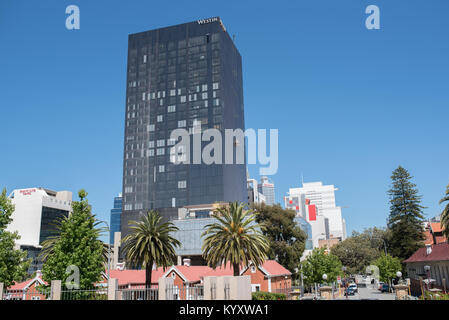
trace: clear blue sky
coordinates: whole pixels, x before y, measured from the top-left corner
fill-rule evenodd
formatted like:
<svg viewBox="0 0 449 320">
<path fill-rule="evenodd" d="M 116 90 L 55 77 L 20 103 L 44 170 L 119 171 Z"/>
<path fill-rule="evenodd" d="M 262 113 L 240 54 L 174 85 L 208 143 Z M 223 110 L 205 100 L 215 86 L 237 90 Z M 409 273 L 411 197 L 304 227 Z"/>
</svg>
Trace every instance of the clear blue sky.
<svg viewBox="0 0 449 320">
<path fill-rule="evenodd" d="M 289 187 L 299 186 L 302 171 L 305 181 L 320 181 L 338 186 L 337 205 L 349 206 L 343 210 L 349 232 L 372 226 L 384 226 L 389 211 L 387 193 L 391 172 L 400 164 L 410 171 L 422 195 L 428 218 L 437 214 L 443 209 L 437 204 L 449 182 L 449 26 L 447 19 L 449 4 L 448 0 L 366 1 L 361 0 L 253 1 L 116 1 L 56 0 L 39 1 L 5 0 L 0 2 L 0 89 L 2 155 L 0 159 L 0 185 L 9 189 L 42 186 L 58 190 L 76 191 L 84 187 L 89 193 L 89 199 L 100 219 L 108 219 L 114 198 L 121 190 L 126 76 L 127 34 L 220 15 L 231 36 L 236 34 L 236 43 L 243 57 L 246 128 L 279 128 L 279 171 L 272 179 L 276 185 L 277 199 L 280 203 Z M 79 5 L 81 13 L 81 30 L 68 31 L 65 27 L 65 7 L 71 4 Z M 365 25 L 365 8 L 371 4 L 379 5 L 381 12 L 381 30 L 366 30 Z M 258 178 L 258 166 L 249 166 L 251 176 Z"/>
</svg>

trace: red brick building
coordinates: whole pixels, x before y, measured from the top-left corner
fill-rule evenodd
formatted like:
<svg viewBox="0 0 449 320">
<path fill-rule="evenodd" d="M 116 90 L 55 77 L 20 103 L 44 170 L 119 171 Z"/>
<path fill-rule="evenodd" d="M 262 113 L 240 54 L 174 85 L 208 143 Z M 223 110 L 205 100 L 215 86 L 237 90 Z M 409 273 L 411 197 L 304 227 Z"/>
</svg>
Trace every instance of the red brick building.
<svg viewBox="0 0 449 320">
<path fill-rule="evenodd" d="M 152 287 L 157 288 L 160 277 L 172 277 L 174 281 L 174 285 L 178 287 L 187 286 L 191 287 L 193 286 L 202 285 L 204 277 L 211 276 L 233 276 L 233 270 L 230 264 L 215 269 L 205 266 L 190 266 L 184 265 L 178 266 L 174 266 L 164 269 L 160 267 L 153 270 L 152 277 Z M 264 291 L 271 292 L 277 289 L 282 289 L 291 287 L 291 273 L 274 260 L 268 260 L 261 266 L 256 268 L 253 264 L 239 271 L 241 275 L 250 275 L 253 291 Z M 123 289 L 142 288 L 145 284 L 145 270 L 110 270 L 110 277 L 118 279 L 118 283 L 119 289 Z"/>
<path fill-rule="evenodd" d="M 15 283 L 6 290 L 4 298 L 8 300 L 45 300 L 46 296 L 42 291 L 37 289 L 37 287 L 47 285 L 47 283 L 42 280 L 42 274 L 39 272 L 37 272 L 35 278 L 31 279 L 19 283 Z"/>
<path fill-rule="evenodd" d="M 413 295 L 421 295 L 422 286 L 427 287 L 426 280 L 430 283 L 430 288 L 436 288 L 446 290 L 449 288 L 449 245 L 446 238 L 442 234 L 440 223 L 429 223 L 426 229 L 425 234 L 426 238 L 425 243 L 425 247 L 418 249 L 414 254 L 404 261 L 406 264 L 407 274 L 411 282 L 411 290 Z M 425 266 L 430 266 L 430 271 L 428 274 L 425 270 Z"/>
</svg>

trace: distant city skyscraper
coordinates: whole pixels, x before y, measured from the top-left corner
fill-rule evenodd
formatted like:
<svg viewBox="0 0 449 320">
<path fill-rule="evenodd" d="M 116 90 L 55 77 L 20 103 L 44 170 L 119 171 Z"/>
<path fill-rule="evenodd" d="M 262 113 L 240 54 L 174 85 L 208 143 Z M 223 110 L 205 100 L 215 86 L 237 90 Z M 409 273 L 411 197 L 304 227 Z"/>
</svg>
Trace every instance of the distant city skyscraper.
<svg viewBox="0 0 449 320">
<path fill-rule="evenodd" d="M 314 217 L 321 215 L 328 219 L 329 226 L 328 237 L 333 238 L 339 238 L 342 240 L 346 239 L 346 223 L 341 212 L 341 207 L 336 206 L 335 191 L 338 190 L 334 185 L 325 185 L 321 182 L 312 182 L 310 183 L 303 183 L 302 188 L 291 188 L 288 193 L 288 196 L 284 197 L 284 203 L 286 208 L 294 210 L 301 216 L 310 220 L 310 214 L 309 210 L 311 206 L 314 206 L 312 216 Z"/>
<path fill-rule="evenodd" d="M 113 209 L 111 209 L 110 216 L 110 244 L 114 244 L 114 233 L 116 232 L 120 232 L 121 230 L 121 225 L 122 203 L 122 196 L 121 192 L 118 196 L 114 198 L 114 200 Z"/>
<path fill-rule="evenodd" d="M 269 181 L 267 176 L 262 176 L 261 179 L 260 183 L 258 185 L 258 192 L 264 195 L 265 198 L 265 202 L 267 205 L 271 205 L 275 204 L 275 188 L 274 183 L 270 182 Z"/>
<path fill-rule="evenodd" d="M 249 178 L 247 179 L 248 197 L 248 203 L 252 203 L 259 204 L 267 202 L 265 197 L 261 192 L 260 194 L 257 181 L 258 180 Z"/>
<path fill-rule="evenodd" d="M 129 35 L 128 44 L 128 56 L 123 177 L 123 211 L 121 221 L 122 237 L 126 237 L 129 220 L 138 220 L 140 215 L 149 210 L 157 210 L 165 220 L 177 218 L 177 208 L 190 205 L 247 200 L 246 175 L 246 160 L 241 164 L 224 164 L 225 155 L 223 143 L 223 164 L 173 164 L 171 157 L 171 149 L 177 142 L 170 138 L 172 131 L 179 128 L 186 129 L 192 135 L 200 125 L 201 130 L 213 128 L 219 130 L 224 138 L 224 129 L 240 129 L 245 131 L 242 74 L 242 58 L 220 19 L 216 17 Z M 210 141 L 202 141 L 201 150 Z M 233 148 L 235 156 L 238 143 L 235 143 Z M 193 154 L 192 144 L 189 153 Z"/>
</svg>

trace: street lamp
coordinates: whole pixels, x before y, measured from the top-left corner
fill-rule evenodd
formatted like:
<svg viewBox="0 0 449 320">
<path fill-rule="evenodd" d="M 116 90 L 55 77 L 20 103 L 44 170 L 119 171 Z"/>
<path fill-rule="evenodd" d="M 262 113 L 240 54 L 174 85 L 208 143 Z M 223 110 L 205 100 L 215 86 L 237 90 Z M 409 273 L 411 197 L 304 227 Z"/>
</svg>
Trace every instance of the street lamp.
<svg viewBox="0 0 449 320">
<path fill-rule="evenodd" d="M 429 290 L 430 286 L 430 271 L 431 267 L 429 265 L 425 265 L 424 268 L 424 269 L 427 274 L 427 290 Z"/>
<path fill-rule="evenodd" d="M 396 274 L 397 277 L 399 278 L 398 283 L 399 284 L 403 283 L 402 282 L 402 272 L 398 271 Z"/>
</svg>

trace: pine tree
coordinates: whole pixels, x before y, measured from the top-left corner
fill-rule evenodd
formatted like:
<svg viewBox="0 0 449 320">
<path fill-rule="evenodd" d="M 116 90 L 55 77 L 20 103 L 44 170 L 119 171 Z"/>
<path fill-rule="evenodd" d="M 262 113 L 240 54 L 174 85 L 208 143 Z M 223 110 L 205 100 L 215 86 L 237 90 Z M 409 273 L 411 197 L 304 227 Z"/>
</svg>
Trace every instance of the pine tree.
<svg viewBox="0 0 449 320">
<path fill-rule="evenodd" d="M 66 268 L 74 265 L 79 271 L 79 284 L 73 288 L 87 289 L 91 288 L 95 282 L 101 280 L 101 274 L 104 270 L 103 243 L 98 239 L 100 235 L 100 230 L 96 228 L 99 223 L 91 212 L 91 208 L 86 198 L 87 194 L 83 189 L 79 193 L 80 201 L 72 203 L 73 212 L 66 218 L 61 221 L 58 229 L 59 233 L 52 247 L 49 251 L 43 266 L 43 279 L 48 282 L 52 280 L 62 280 L 63 285 L 68 278 L 72 279 L 74 275 L 74 271 Z"/>
<path fill-rule="evenodd" d="M 26 277 L 28 268 L 32 260 L 26 260 L 27 255 L 26 251 L 16 249 L 15 246 L 16 241 L 20 239 L 20 237 L 17 232 L 10 232 L 5 230 L 12 220 L 11 216 L 15 209 L 11 201 L 6 195 L 6 189 L 4 189 L 0 195 L 0 283 L 3 283 L 6 288 L 12 285 L 16 281 L 21 281 Z"/>
<path fill-rule="evenodd" d="M 423 246 L 424 235 L 423 231 L 423 206 L 421 206 L 421 198 L 415 184 L 411 182 L 412 177 L 407 170 L 400 166 L 393 172 L 391 177 L 392 181 L 391 189 L 387 192 L 390 198 L 390 214 L 388 220 L 388 227 L 391 231 L 391 237 L 389 240 L 389 253 L 396 257 L 398 257 L 401 261 L 408 258 L 418 249 Z"/>
</svg>

